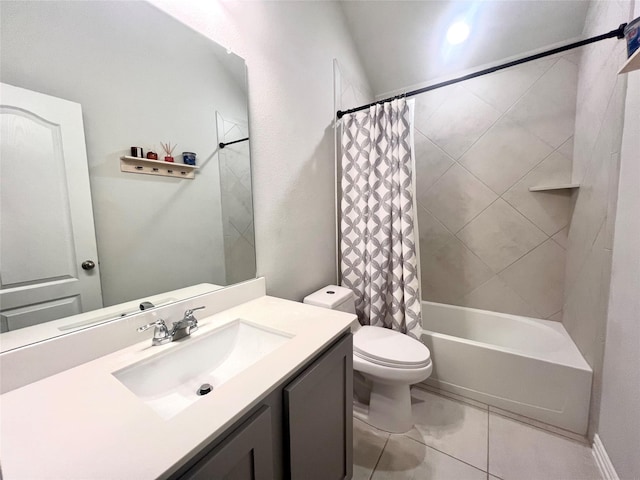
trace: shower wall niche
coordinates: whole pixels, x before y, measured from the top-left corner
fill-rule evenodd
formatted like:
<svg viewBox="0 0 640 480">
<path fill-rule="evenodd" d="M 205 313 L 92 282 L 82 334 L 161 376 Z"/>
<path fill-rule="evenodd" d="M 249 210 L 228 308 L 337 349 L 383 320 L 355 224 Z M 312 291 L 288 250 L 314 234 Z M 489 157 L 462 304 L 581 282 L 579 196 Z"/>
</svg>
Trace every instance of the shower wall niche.
<svg viewBox="0 0 640 480">
<path fill-rule="evenodd" d="M 415 126 L 416 180 L 423 300 L 561 321 L 563 294 L 567 234 L 575 193 L 570 190 L 530 192 L 528 187 L 571 183 L 574 131 L 579 53 L 573 52 L 565 55 L 543 59 L 417 96 Z"/>
</svg>

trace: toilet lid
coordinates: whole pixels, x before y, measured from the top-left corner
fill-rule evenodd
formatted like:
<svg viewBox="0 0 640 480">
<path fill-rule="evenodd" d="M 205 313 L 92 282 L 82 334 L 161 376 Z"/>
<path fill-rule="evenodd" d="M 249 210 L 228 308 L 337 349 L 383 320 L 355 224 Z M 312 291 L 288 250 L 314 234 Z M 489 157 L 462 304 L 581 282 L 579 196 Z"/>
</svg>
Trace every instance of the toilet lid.
<svg viewBox="0 0 640 480">
<path fill-rule="evenodd" d="M 384 328 L 372 326 L 362 326 L 355 334 L 353 338 L 354 354 L 373 363 L 398 368 L 418 368 L 426 366 L 430 363 L 430 350 L 423 344 L 417 340 L 399 332 Z"/>
</svg>

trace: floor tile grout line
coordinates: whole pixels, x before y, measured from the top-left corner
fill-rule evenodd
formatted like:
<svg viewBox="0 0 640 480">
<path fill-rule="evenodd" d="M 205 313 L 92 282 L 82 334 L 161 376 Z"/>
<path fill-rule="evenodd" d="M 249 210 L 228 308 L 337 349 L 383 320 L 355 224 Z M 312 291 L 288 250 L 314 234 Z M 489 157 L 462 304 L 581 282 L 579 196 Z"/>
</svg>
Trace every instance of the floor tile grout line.
<svg viewBox="0 0 640 480">
<path fill-rule="evenodd" d="M 490 458 L 490 417 L 491 411 L 488 405 L 487 412 L 487 454 L 486 461 L 487 475 L 487 479 L 489 479 L 490 471 L 490 464 L 489 466 Z"/>
<path fill-rule="evenodd" d="M 424 446 L 437 452 L 447 456 L 451 458 L 475 469 L 483 472 L 488 474 L 488 472 L 476 466 L 449 453 L 445 452 L 414 438 L 409 436 L 405 434 L 391 434 L 394 435 L 401 436 L 407 439 L 411 440 Z"/>
<path fill-rule="evenodd" d="M 369 477 L 369 480 L 372 480 L 374 474 L 378 466 L 384 452 L 388 444 L 389 440 L 391 436 L 390 434 L 387 434 L 387 439 L 386 437 L 385 443 L 382 449 L 381 449 L 376 462 L 373 468 Z"/>
</svg>

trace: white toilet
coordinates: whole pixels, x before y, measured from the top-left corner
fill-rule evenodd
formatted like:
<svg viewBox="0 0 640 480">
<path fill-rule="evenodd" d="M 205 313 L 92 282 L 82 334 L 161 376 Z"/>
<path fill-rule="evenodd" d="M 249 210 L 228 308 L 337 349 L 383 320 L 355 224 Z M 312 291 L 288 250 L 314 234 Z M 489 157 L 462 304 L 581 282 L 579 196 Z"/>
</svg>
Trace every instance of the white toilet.
<svg viewBox="0 0 640 480">
<path fill-rule="evenodd" d="M 372 326 L 362 326 L 355 331 L 353 339 L 354 351 L 353 361 L 354 375 L 354 415 L 372 426 L 391 433 L 403 433 L 409 431 L 413 425 L 411 407 L 410 385 L 423 381 L 431 375 L 432 365 L 429 349 L 418 340 L 393 330 Z M 304 303 L 355 314 L 354 294 L 350 289 L 334 285 L 330 285 L 304 298 Z"/>
</svg>

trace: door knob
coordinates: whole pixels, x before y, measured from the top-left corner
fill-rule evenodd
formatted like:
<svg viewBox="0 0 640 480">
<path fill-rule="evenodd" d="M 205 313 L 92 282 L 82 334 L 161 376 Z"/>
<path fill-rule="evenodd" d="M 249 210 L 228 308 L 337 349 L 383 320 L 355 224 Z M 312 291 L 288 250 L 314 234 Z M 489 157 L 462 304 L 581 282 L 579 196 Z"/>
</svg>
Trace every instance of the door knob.
<svg viewBox="0 0 640 480">
<path fill-rule="evenodd" d="M 95 263 L 91 260 L 87 260 L 83 262 L 82 261 L 81 268 L 85 270 L 91 270 L 95 268 Z"/>
</svg>

